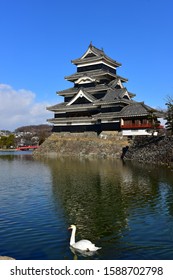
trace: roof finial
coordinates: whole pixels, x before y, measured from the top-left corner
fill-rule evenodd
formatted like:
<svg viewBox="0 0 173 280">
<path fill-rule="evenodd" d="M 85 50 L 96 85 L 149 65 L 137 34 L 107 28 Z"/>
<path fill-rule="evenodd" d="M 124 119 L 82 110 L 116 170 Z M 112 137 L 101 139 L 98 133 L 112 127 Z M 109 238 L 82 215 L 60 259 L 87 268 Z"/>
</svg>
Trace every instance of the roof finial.
<svg viewBox="0 0 173 280">
<path fill-rule="evenodd" d="M 90 41 L 90 45 L 92 48 L 92 41 Z"/>
</svg>

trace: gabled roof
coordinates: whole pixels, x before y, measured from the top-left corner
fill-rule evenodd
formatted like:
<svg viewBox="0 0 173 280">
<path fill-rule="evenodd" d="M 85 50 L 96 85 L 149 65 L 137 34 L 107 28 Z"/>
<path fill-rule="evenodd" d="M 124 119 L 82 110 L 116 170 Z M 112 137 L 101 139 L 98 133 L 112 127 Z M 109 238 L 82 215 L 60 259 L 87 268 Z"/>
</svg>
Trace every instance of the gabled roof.
<svg viewBox="0 0 173 280">
<path fill-rule="evenodd" d="M 122 84 L 123 81 L 122 81 L 120 76 L 117 76 L 117 78 L 113 80 L 110 82 L 109 82 L 108 86 L 112 88 L 116 88 L 118 86 L 121 88 L 125 88 L 127 90 Z M 135 97 L 136 95 L 135 94 L 128 91 L 126 92 L 128 92 L 128 96 L 131 98 Z"/>
<path fill-rule="evenodd" d="M 78 93 L 68 102 L 66 106 L 69 106 L 74 103 L 77 99 L 82 97 L 86 98 L 89 102 L 93 103 L 96 99 L 91 95 L 83 89 L 79 89 Z"/>
<path fill-rule="evenodd" d="M 109 81 L 109 86 L 113 87 L 114 89 L 118 84 L 122 89 L 123 87 L 122 83 L 120 79 L 120 78 L 117 78 L 115 79 L 110 82 Z"/>
<path fill-rule="evenodd" d="M 82 64 L 85 63 L 92 61 L 103 60 L 107 62 L 113 66 L 111 67 L 116 67 L 121 66 L 121 63 L 118 62 L 114 60 L 105 54 L 104 51 L 97 48 L 91 44 L 90 44 L 86 52 L 79 58 L 72 60 L 72 63 L 76 65 Z"/>
<path fill-rule="evenodd" d="M 109 102 L 119 99 L 123 98 L 125 94 L 126 95 L 127 94 L 127 90 L 124 88 L 120 89 L 109 89 L 105 95 L 100 101 L 104 101 Z"/>
</svg>

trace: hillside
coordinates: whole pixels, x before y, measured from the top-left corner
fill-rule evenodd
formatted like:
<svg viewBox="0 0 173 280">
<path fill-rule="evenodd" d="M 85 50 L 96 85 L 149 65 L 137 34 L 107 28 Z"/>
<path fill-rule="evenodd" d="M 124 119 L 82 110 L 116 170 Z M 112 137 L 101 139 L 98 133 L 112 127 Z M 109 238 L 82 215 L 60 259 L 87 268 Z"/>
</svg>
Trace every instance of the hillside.
<svg viewBox="0 0 173 280">
<path fill-rule="evenodd" d="M 33 134 L 33 135 L 36 134 L 44 133 L 49 136 L 51 132 L 52 128 L 52 126 L 45 124 L 41 124 L 39 125 L 35 125 L 25 126 L 19 127 L 16 129 L 15 129 L 14 133 L 23 132 L 29 132 Z"/>
</svg>

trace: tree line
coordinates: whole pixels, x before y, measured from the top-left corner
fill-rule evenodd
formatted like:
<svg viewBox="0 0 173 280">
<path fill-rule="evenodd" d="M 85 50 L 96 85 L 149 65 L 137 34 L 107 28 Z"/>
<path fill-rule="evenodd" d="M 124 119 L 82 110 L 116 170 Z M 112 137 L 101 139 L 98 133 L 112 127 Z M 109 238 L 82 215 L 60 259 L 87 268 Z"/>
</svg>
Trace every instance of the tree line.
<svg viewBox="0 0 173 280">
<path fill-rule="evenodd" d="M 28 126 L 23 126 L 16 129 L 13 133 L 9 131 L 8 130 L 8 135 L 4 135 L 0 136 L 0 149 L 4 149 L 15 148 L 22 144 L 20 143 L 23 143 L 24 146 L 33 145 L 39 145 L 43 143 L 48 136 L 50 136 L 52 130 L 52 126 L 48 125 L 32 125 Z"/>
<path fill-rule="evenodd" d="M 0 139 L 0 146 L 1 150 L 3 148 L 8 148 L 6 149 L 14 147 L 15 139 L 15 135 L 13 134 L 11 134 L 7 136 L 1 136 Z"/>
</svg>

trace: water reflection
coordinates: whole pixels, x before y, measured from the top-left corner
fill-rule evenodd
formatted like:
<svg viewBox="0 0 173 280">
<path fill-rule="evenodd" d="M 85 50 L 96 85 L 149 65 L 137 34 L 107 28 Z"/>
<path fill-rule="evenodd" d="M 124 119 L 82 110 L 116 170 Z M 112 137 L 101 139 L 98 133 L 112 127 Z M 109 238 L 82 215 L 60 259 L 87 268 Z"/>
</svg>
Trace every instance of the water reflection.
<svg viewBox="0 0 173 280">
<path fill-rule="evenodd" d="M 123 161 L 103 160 L 89 160 L 62 159 L 55 161 L 49 161 L 49 165 L 52 173 L 52 181 L 53 179 L 52 189 L 55 205 L 60 203 L 65 212 L 66 218 L 69 224 L 75 224 L 78 226 L 77 239 L 85 238 L 91 240 L 99 246 L 106 247 L 110 244 L 117 249 L 117 244 L 121 244 L 123 239 L 123 246 L 129 246 L 129 240 L 126 242 L 126 236 L 133 234 L 133 239 L 140 239 L 140 246 L 144 241 L 147 233 L 154 236 L 157 230 L 160 226 L 160 222 L 165 225 L 165 222 L 161 221 L 157 224 L 158 220 L 167 214 L 172 216 L 173 210 L 173 188 L 173 181 L 169 170 L 166 176 L 166 168 L 159 169 L 152 166 L 141 166 L 130 163 L 123 164 Z M 152 229 L 152 223 L 155 228 L 156 229 Z M 135 244 L 130 244 L 131 248 Z M 141 237 L 138 238 L 138 232 Z"/>
<path fill-rule="evenodd" d="M 33 159 L 31 155 L 32 155 L 32 151 L 10 151 L 4 152 L 6 151 L 0 151 L 0 160 L 5 161 L 9 161 L 24 160 L 33 161 Z"/>
<path fill-rule="evenodd" d="M 34 160 L 31 156 L 23 152 L 17 155 L 4 155 L 0 157 L 0 229 L 1 253 L 12 256 L 17 259 L 93 259 L 173 259 L 173 172 L 167 168 L 159 168 L 152 165 L 141 165 L 129 162 L 124 163 L 120 160 L 100 160 L 54 159 Z M 70 233 L 66 230 L 70 224 L 77 224 L 77 232 L 76 241 L 83 239 L 89 239 L 102 249 L 92 256 L 85 256 L 80 252 L 74 252 L 70 250 Z"/>
<path fill-rule="evenodd" d="M 110 163 L 104 164 L 100 163 L 97 161 L 93 162 L 87 161 L 65 161 L 57 161 L 55 166 L 54 163 L 52 167 L 53 177 L 53 192 L 56 198 L 61 201 L 68 217 L 69 223 L 74 223 L 78 225 L 78 231 L 81 235 L 85 235 L 87 238 L 96 239 L 101 238 L 101 235 L 105 235 L 106 232 L 110 233 L 112 228 L 117 227 L 120 229 L 126 225 L 126 215 L 124 207 L 116 207 L 122 202 L 121 193 L 121 188 L 119 188 L 119 184 L 117 178 L 118 173 L 113 173 L 112 165 Z M 118 166 L 115 167 L 118 171 Z"/>
</svg>

